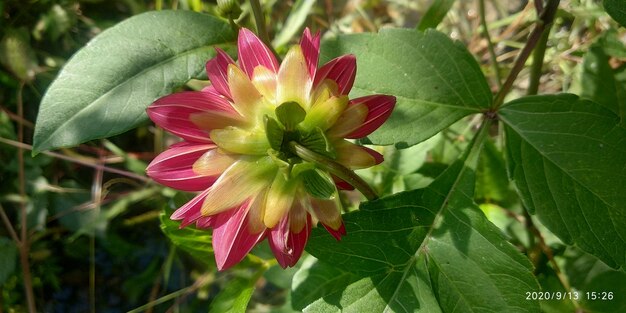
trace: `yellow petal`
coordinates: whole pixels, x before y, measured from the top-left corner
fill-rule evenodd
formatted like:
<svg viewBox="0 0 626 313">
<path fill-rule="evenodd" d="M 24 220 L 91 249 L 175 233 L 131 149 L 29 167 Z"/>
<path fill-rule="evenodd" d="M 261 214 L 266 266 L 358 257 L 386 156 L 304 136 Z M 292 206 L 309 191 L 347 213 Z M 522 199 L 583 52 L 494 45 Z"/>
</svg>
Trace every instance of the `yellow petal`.
<svg viewBox="0 0 626 313">
<path fill-rule="evenodd" d="M 277 75 L 266 67 L 259 65 L 254 70 L 252 82 L 256 88 L 268 103 L 275 103 L 276 97 Z"/>
<path fill-rule="evenodd" d="M 196 113 L 190 114 L 189 119 L 196 125 L 200 128 L 206 130 L 219 129 L 224 128 L 230 126 L 242 126 L 246 124 L 240 117 L 231 113 L 220 111 L 205 111 L 207 112 Z"/>
<path fill-rule="evenodd" d="M 208 151 L 195 161 L 192 168 L 195 173 L 202 175 L 210 176 L 214 176 L 222 173 L 238 159 L 234 155 L 228 154 L 218 151 L 218 149 L 213 149 Z"/>
<path fill-rule="evenodd" d="M 295 201 L 295 202 L 291 209 L 289 213 L 290 229 L 293 233 L 300 233 L 306 225 L 307 221 L 308 212 L 307 211 L 300 201 Z M 299 197 L 302 195 L 300 194 L 297 196 Z"/>
<path fill-rule="evenodd" d="M 338 230 L 342 226 L 342 221 L 340 212 L 341 204 L 339 203 L 338 196 L 333 199 L 327 200 L 317 199 L 311 198 L 311 208 L 316 218 L 321 222 L 329 227 L 334 230 Z"/>
<path fill-rule="evenodd" d="M 207 216 L 219 213 L 242 204 L 247 199 L 257 195 L 262 189 L 267 187 L 267 176 L 278 170 L 276 168 L 268 157 L 255 159 L 239 160 L 228 168 L 213 185 L 208 192 L 201 209 L 202 215 Z"/>
<path fill-rule="evenodd" d="M 361 169 L 371 167 L 377 163 L 374 157 L 359 146 L 345 140 L 339 140 L 334 142 L 333 141 L 333 145 L 337 156 L 336 161 L 347 167 L 351 169 Z"/>
<path fill-rule="evenodd" d="M 262 190 L 255 198 L 249 209 L 247 217 L 248 221 L 248 229 L 251 234 L 256 234 L 262 231 L 266 228 L 263 222 L 264 210 L 264 203 L 267 191 L 268 190 Z"/>
<path fill-rule="evenodd" d="M 289 50 L 282 63 L 278 73 L 278 77 L 276 104 L 279 105 L 286 102 L 293 101 L 298 103 L 306 109 L 310 107 L 309 99 L 312 86 L 312 82 L 304 56 L 299 45 L 295 45 Z"/>
<path fill-rule="evenodd" d="M 229 64 L 228 69 L 228 82 L 233 100 L 233 106 L 239 113 L 245 117 L 253 117 L 255 110 L 259 103 L 262 97 L 261 95 L 245 73 L 240 70 L 235 64 Z"/>
<path fill-rule="evenodd" d="M 317 126 L 323 130 L 326 130 L 337 122 L 338 119 L 344 111 L 348 102 L 348 96 L 340 96 L 338 97 L 331 97 L 322 103 L 318 103 L 313 106 L 307 114 L 305 119 L 301 124 L 304 129 L 308 131 L 315 129 Z"/>
<path fill-rule="evenodd" d="M 364 104 L 360 103 L 358 104 L 349 106 L 337 120 L 333 126 L 329 130 L 327 134 L 331 137 L 338 137 L 342 138 L 351 133 L 357 129 L 362 125 L 366 118 L 369 110 Z"/>
<path fill-rule="evenodd" d="M 293 204 L 297 188 L 299 181 L 295 179 L 291 179 L 287 180 L 283 174 L 279 172 L 276 175 L 269 189 L 266 197 L 264 213 L 264 223 L 266 227 L 273 228 L 289 211 Z"/>
<path fill-rule="evenodd" d="M 265 155 L 270 147 L 264 131 L 257 129 L 250 130 L 250 131 L 235 127 L 228 127 L 224 129 L 215 129 L 210 132 L 210 139 L 220 148 L 233 153 L 252 155 Z"/>
</svg>

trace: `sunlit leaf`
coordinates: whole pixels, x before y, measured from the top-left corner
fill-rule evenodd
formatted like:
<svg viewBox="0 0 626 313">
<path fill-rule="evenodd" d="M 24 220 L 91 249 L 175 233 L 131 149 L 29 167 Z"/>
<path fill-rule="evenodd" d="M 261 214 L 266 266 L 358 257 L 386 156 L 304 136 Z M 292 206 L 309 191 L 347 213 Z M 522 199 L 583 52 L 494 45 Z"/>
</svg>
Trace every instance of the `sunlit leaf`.
<svg viewBox="0 0 626 313">
<path fill-rule="evenodd" d="M 618 125 L 619 117 L 609 110 L 593 102 L 579 99 L 576 95 L 563 94 L 527 97 L 510 102 L 500 111 L 500 117 L 505 125 L 508 172 L 515 183 L 525 206 L 531 213 L 536 214 L 548 228 L 567 244 L 575 244 L 583 250 L 593 254 L 612 267 L 624 267 L 626 263 L 626 196 L 624 189 L 626 182 L 626 130 Z"/>
<path fill-rule="evenodd" d="M 132 17 L 104 31 L 71 58 L 48 89 L 42 101 L 36 124 L 34 139 L 34 150 L 39 151 L 76 145 L 92 139 L 109 137 L 131 129 L 146 119 L 145 108 L 158 97 L 170 93 L 190 79 L 204 76 L 204 64 L 216 53 L 212 45 L 232 43 L 236 37 L 227 22 L 208 15 L 183 10 L 149 12 Z"/>
<path fill-rule="evenodd" d="M 370 135 L 369 139 L 376 144 L 394 144 L 400 148 L 405 148 L 425 140 L 467 115 L 479 113 L 491 105 L 492 95 L 479 66 L 463 45 L 455 43 L 446 36 L 434 30 L 430 30 L 423 33 L 413 30 L 399 29 L 383 29 L 377 34 L 362 34 L 344 35 L 323 41 L 321 59 L 326 60 L 344 54 L 354 54 L 357 58 L 357 76 L 351 93 L 352 97 L 373 94 L 386 94 L 395 96 L 397 100 L 396 106 L 388 121 L 379 129 Z"/>
</svg>

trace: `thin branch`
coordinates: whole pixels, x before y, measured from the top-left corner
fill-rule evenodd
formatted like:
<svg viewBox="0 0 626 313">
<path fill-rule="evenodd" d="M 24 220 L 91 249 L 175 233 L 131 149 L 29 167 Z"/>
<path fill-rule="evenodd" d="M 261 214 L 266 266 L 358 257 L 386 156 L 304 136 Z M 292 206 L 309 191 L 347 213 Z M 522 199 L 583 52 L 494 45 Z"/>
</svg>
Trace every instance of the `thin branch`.
<svg viewBox="0 0 626 313">
<path fill-rule="evenodd" d="M 558 8 L 560 0 L 548 0 L 544 9 L 539 15 L 539 18 L 525 45 L 522 49 L 511 71 L 502 87 L 494 98 L 493 109 L 496 110 L 503 104 L 504 98 L 510 91 L 514 82 L 524 66 L 528 58 L 541 38 L 544 32 L 551 26 Z"/>
<path fill-rule="evenodd" d="M 2 219 L 4 223 L 7 230 L 8 230 L 9 234 L 14 241 L 15 241 L 16 245 L 20 246 L 21 242 L 13 226 L 4 209 L 2 205 L 0 203 L 0 216 Z"/>
<path fill-rule="evenodd" d="M 543 32 L 543 33 L 536 47 L 533 52 L 533 56 L 529 80 L 529 86 L 527 91 L 527 95 L 536 95 L 538 92 L 540 80 L 542 74 L 542 70 L 545 56 L 545 53 L 550 32 L 550 27 Z"/>
<path fill-rule="evenodd" d="M 496 82 L 499 88 L 503 87 L 502 86 L 502 80 L 500 72 L 500 68 L 499 68 L 493 43 L 490 35 L 488 29 L 485 13 L 485 0 L 479 0 L 479 6 L 481 23 L 483 28 L 483 32 L 484 36 L 487 41 L 488 49 L 490 57 L 490 60 L 492 64 L 493 70 L 495 72 Z"/>
<path fill-rule="evenodd" d="M 130 172 L 97 164 L 79 159 L 66 156 L 62 154 L 49 151 L 43 151 L 42 154 L 46 155 L 78 164 L 96 169 L 100 169 L 104 171 L 117 174 L 142 181 L 148 183 L 152 181 L 149 178 Z M 19 149 L 32 150 L 32 146 L 23 143 L 0 137 L 0 143 L 7 144 L 19 148 Z"/>
<path fill-rule="evenodd" d="M 29 312 L 36 312 L 36 308 L 32 282 L 32 276 L 30 270 L 29 253 L 30 255 L 30 244 L 28 234 L 28 223 L 26 203 L 25 162 L 24 164 L 24 149 L 19 147 L 17 151 L 18 155 L 18 171 L 19 191 L 21 200 L 19 205 L 21 214 L 20 227 L 21 229 L 19 250 L 20 254 L 20 262 L 23 273 L 23 280 L 27 304 Z M 24 113 L 22 93 L 25 83 L 21 81 L 17 94 L 18 128 L 18 140 L 21 144 L 24 140 Z"/>
</svg>

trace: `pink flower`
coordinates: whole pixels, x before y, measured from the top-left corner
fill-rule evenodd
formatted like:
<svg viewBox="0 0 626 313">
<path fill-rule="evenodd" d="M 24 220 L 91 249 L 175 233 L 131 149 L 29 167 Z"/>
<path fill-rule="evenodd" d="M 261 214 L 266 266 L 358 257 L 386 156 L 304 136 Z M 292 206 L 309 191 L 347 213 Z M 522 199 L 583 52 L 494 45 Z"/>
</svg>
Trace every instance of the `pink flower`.
<svg viewBox="0 0 626 313">
<path fill-rule="evenodd" d="M 219 271 L 228 268 L 241 261 L 255 245 L 266 238 L 278 262 L 283 268 L 295 265 L 303 251 L 313 226 L 319 221 L 338 241 L 345 233 L 336 186 L 346 189 L 350 186 L 311 163 L 299 158 L 289 144 L 293 142 L 332 159 L 350 169 L 366 168 L 382 162 L 382 156 L 373 150 L 356 145 L 344 139 L 362 138 L 377 129 L 389 116 L 395 104 L 395 98 L 387 95 L 375 95 L 349 100 L 347 96 L 355 79 L 356 61 L 353 55 L 340 56 L 318 69 L 320 34 L 313 35 L 306 29 L 300 44 L 292 47 L 280 65 L 270 50 L 249 30 L 241 29 L 238 40 L 238 66 L 224 51 L 217 49 L 217 56 L 206 63 L 206 70 L 212 85 L 198 92 L 180 92 L 157 99 L 147 110 L 149 117 L 158 125 L 184 139 L 155 158 L 146 171 L 157 182 L 172 188 L 201 193 L 170 216 L 175 220 L 182 220 L 181 227 L 195 223 L 198 228 L 213 228 L 213 246 Z"/>
</svg>

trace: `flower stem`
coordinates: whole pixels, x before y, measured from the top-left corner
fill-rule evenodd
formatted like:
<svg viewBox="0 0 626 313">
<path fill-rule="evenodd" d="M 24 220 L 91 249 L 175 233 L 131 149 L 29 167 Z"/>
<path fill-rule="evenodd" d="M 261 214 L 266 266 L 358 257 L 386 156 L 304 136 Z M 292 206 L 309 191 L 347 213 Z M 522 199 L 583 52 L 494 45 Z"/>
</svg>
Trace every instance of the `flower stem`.
<svg viewBox="0 0 626 313">
<path fill-rule="evenodd" d="M 519 74 L 523 68 L 527 60 L 537 44 L 538 44 L 544 32 L 545 31 L 549 30 L 557 11 L 560 1 L 561 0 L 548 0 L 541 12 L 538 12 L 539 18 L 525 45 L 518 56 L 512 69 L 501 89 L 499 90 L 494 99 L 492 108 L 497 110 L 503 103 L 505 97 L 509 92 L 513 86 L 513 84 Z"/>
<path fill-rule="evenodd" d="M 479 0 L 479 9 L 480 13 L 481 24 L 483 28 L 484 36 L 487 41 L 487 45 L 490 58 L 498 87 L 502 87 L 500 69 L 498 65 L 495 51 L 494 46 L 489 33 L 488 26 L 486 21 L 485 6 L 485 0 Z"/>
<path fill-rule="evenodd" d="M 314 163 L 324 170 L 328 171 L 339 178 L 345 181 L 357 189 L 370 201 L 378 198 L 376 192 L 360 177 L 350 170 L 339 163 L 327 157 L 310 150 L 307 148 L 291 140 L 290 145 L 296 155 L 304 160 Z"/>
</svg>

